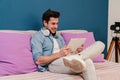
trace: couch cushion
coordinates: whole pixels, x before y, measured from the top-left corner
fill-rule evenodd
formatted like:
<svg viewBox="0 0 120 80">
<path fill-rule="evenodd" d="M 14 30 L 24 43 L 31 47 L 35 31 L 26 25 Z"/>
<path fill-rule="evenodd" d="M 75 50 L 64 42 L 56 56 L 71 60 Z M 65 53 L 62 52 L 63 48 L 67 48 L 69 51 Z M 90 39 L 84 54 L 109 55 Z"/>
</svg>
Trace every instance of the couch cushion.
<svg viewBox="0 0 120 80">
<path fill-rule="evenodd" d="M 31 51 L 30 42 L 31 34 L 26 34 L 14 33 L 10 33 L 4 32 L 6 33 L 0 32 L 0 76 L 15 74 L 26 73 L 32 72 L 37 70 L 37 69 L 36 65 L 35 65 L 33 60 Z"/>
<path fill-rule="evenodd" d="M 68 44 L 71 38 L 86 38 L 86 40 L 84 44 L 84 49 L 88 47 L 93 43 L 95 42 L 94 36 L 93 32 L 79 33 L 72 33 L 62 32 L 61 35 L 62 35 L 64 39 L 66 44 Z M 104 60 L 104 58 L 102 54 L 99 55 L 95 58 L 92 60 L 95 62 L 103 62 Z"/>
</svg>

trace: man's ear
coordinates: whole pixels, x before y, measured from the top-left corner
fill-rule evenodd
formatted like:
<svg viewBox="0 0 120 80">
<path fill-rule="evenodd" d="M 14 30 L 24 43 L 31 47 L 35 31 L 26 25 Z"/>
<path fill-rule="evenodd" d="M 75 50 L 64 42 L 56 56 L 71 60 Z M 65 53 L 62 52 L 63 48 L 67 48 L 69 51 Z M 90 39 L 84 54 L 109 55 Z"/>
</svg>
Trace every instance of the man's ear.
<svg viewBox="0 0 120 80">
<path fill-rule="evenodd" d="M 47 25 L 47 21 L 44 20 L 43 23 L 45 28 Z"/>
</svg>

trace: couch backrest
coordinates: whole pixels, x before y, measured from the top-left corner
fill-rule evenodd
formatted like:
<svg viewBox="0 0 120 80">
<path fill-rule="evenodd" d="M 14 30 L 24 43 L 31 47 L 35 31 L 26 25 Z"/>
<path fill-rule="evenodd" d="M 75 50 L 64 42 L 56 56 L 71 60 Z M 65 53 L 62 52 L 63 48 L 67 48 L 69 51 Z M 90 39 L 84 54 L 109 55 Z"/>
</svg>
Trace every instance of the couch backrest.
<svg viewBox="0 0 120 80">
<path fill-rule="evenodd" d="M 33 30 L 28 30 L 24 31 L 20 30 L 0 30 L 0 32 L 13 33 L 22 33 L 20 34 L 24 33 L 33 34 L 37 31 Z"/>
<path fill-rule="evenodd" d="M 33 30 L 28 30 L 24 31 L 20 30 L 0 30 L 0 32 L 4 32 L 13 33 L 24 33 L 33 34 L 37 31 Z M 80 33 L 89 32 L 85 30 L 61 30 L 59 31 L 58 32 L 59 35 L 61 32 L 65 32 L 76 33 Z"/>
<path fill-rule="evenodd" d="M 89 32 L 86 30 L 61 30 L 57 32 L 59 33 L 63 32 L 74 33 L 80 33 Z"/>
</svg>

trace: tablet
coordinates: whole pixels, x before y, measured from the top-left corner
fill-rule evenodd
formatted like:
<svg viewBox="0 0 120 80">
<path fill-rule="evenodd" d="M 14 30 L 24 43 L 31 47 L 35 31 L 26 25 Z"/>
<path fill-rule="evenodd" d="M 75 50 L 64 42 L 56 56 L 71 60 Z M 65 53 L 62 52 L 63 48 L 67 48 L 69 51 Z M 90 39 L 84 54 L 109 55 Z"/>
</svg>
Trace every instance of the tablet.
<svg viewBox="0 0 120 80">
<path fill-rule="evenodd" d="M 68 44 L 68 47 L 69 45 L 72 49 L 72 51 L 76 51 L 76 50 L 79 46 L 83 45 L 86 39 L 87 38 L 71 38 Z"/>
</svg>

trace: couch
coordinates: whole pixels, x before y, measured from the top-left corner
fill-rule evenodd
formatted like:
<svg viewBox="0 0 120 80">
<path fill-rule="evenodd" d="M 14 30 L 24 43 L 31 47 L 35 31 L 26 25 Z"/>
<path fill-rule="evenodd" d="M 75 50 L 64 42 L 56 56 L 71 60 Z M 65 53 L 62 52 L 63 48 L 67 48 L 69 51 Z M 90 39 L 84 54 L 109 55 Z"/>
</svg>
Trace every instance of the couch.
<svg viewBox="0 0 120 80">
<path fill-rule="evenodd" d="M 53 73 L 48 71 L 42 72 L 38 72 L 37 69 L 36 65 L 35 65 L 33 60 L 32 55 L 31 49 L 30 42 L 32 36 L 36 31 L 31 30 L 27 31 L 11 30 L 1 30 L 0 33 L 0 44 L 1 42 L 0 49 L 0 80 L 83 80 L 83 78 L 82 77 L 78 75 L 62 74 Z M 112 62 L 107 61 L 104 59 L 104 55 L 102 53 L 95 58 L 93 60 L 95 67 L 97 75 L 98 80 L 120 80 L 120 64 Z M 94 35 L 94 33 L 93 32 L 89 32 L 85 30 L 62 30 L 61 32 L 60 30 L 58 34 L 61 34 L 63 37 L 66 43 L 67 44 L 68 44 L 70 39 L 73 38 L 78 38 L 78 37 L 82 38 L 86 38 L 86 41 L 84 45 L 84 48 L 88 47 L 90 45 L 95 42 Z"/>
</svg>

